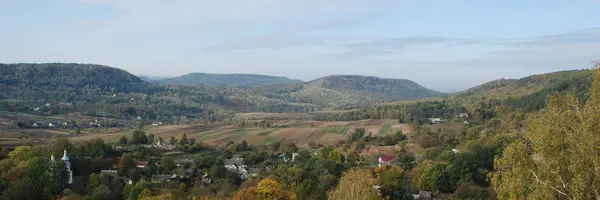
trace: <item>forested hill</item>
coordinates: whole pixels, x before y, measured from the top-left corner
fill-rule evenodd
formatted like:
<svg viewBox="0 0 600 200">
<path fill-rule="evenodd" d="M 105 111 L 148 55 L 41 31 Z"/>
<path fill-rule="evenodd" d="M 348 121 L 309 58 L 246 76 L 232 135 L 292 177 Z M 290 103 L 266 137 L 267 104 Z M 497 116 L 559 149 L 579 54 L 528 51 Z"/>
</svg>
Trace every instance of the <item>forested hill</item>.
<svg viewBox="0 0 600 200">
<path fill-rule="evenodd" d="M 285 77 L 280 77 L 263 75 L 251 74 L 217 74 L 195 73 L 191 73 L 178 77 L 158 80 L 154 80 L 154 82 L 166 84 L 194 85 L 216 86 L 231 87 L 239 87 L 248 88 L 258 86 L 270 85 L 279 84 L 288 84 L 301 83 L 304 81 L 290 79 Z"/>
<path fill-rule="evenodd" d="M 46 64 L 0 64 L 0 84 L 7 86 L 17 86 L 23 88 L 27 88 L 49 90 L 55 90 L 63 88 L 74 88 L 81 89 L 85 88 L 92 89 L 97 89 L 105 91 L 123 92 L 128 91 L 137 90 L 147 85 L 139 78 L 123 70 L 100 65 L 86 64 L 62 63 L 48 63 Z"/>
<path fill-rule="evenodd" d="M 476 102 L 484 100 L 491 100 L 502 101 L 504 105 L 510 105 L 522 108 L 527 111 L 538 110 L 545 106 L 545 101 L 549 95 L 556 93 L 572 92 L 580 98 L 586 98 L 586 92 L 591 84 L 592 76 L 592 71 L 588 70 L 570 70 L 529 76 L 521 79 L 501 79 L 493 81 L 480 85 L 459 93 L 450 95 L 449 99 L 456 102 L 463 103 Z"/>
<path fill-rule="evenodd" d="M 52 115 L 74 112 L 95 116 L 109 116 L 117 118 L 128 119 L 139 116 L 154 120 L 160 117 L 184 115 L 190 117 L 196 117 L 211 120 L 218 120 L 234 112 L 308 112 L 316 109 L 316 105 L 290 102 L 279 99 L 262 96 L 240 88 L 225 88 L 202 86 L 161 85 L 145 82 L 139 78 L 121 69 L 98 65 L 80 64 L 50 63 L 46 64 L 0 64 L 0 110 L 36 114 Z"/>
<path fill-rule="evenodd" d="M 439 92 L 428 89 L 412 81 L 403 79 L 388 79 L 369 76 L 347 75 L 336 75 L 320 78 L 312 81 L 304 85 L 300 90 L 292 92 L 290 95 L 302 102 L 307 102 L 322 105 L 336 106 L 353 105 L 361 105 L 380 102 L 406 100 L 444 96 L 444 93 Z"/>
</svg>

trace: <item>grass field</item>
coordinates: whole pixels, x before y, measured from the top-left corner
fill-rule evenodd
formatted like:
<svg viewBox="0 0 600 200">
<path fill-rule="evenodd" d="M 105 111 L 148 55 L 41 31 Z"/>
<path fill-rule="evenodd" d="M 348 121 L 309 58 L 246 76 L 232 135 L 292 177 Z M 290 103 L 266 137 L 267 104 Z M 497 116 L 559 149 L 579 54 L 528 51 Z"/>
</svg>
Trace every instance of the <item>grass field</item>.
<svg viewBox="0 0 600 200">
<path fill-rule="evenodd" d="M 384 125 L 382 125 L 379 130 L 379 134 L 391 134 L 392 132 L 392 125 L 386 124 Z"/>
<path fill-rule="evenodd" d="M 349 129 L 348 127 L 340 126 L 335 126 L 333 127 L 327 127 L 327 133 L 338 134 L 345 134 L 347 133 Z"/>
</svg>

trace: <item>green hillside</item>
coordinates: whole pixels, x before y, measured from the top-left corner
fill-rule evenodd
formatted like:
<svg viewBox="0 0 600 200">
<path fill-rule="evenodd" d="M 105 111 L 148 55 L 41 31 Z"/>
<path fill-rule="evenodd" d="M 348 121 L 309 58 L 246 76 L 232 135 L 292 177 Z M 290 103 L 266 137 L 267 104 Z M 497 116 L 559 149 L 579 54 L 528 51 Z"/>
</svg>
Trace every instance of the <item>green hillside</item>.
<svg viewBox="0 0 600 200">
<path fill-rule="evenodd" d="M 301 90 L 291 92 L 289 95 L 295 98 L 297 101 L 331 106 L 352 106 L 369 104 L 379 102 L 406 100 L 443 96 L 445 94 L 428 89 L 412 81 L 403 79 L 389 79 L 367 76 L 345 75 L 339 75 L 335 76 L 329 76 L 314 80 L 304 85 Z"/>
<path fill-rule="evenodd" d="M 592 74 L 590 70 L 570 70 L 529 76 L 521 79 L 501 79 L 493 81 L 480 85 L 459 93 L 450 95 L 449 100 L 460 103 L 471 103 L 480 101 L 491 100 L 501 101 L 503 105 L 508 105 L 522 108 L 529 111 L 538 110 L 545 106 L 545 101 L 549 95 L 556 93 L 570 92 L 575 94 L 581 98 L 586 98 L 586 92 L 591 84 Z"/>
<path fill-rule="evenodd" d="M 130 119 L 137 116 L 152 119 L 183 115 L 210 120 L 218 120 L 228 116 L 235 112 L 306 112 L 314 110 L 316 106 L 308 104 L 288 102 L 255 94 L 247 90 L 238 88 L 224 88 L 201 86 L 160 85 L 144 82 L 139 78 L 123 70 L 99 65 L 50 63 L 51 64 L 1 64 L 0 69 L 0 110 L 47 115 L 59 114 L 76 112 L 94 116 L 107 116 L 125 119 Z"/>
<path fill-rule="evenodd" d="M 241 87 L 246 88 L 258 86 L 278 84 L 284 84 L 303 83 L 299 80 L 295 80 L 284 77 L 279 77 L 262 75 L 250 74 L 217 74 L 195 73 L 191 73 L 185 75 L 173 78 L 157 80 L 153 81 L 155 82 L 165 84 L 195 85 L 215 86 L 230 87 Z"/>
<path fill-rule="evenodd" d="M 14 86 L 38 89 L 51 90 L 56 90 L 60 88 L 81 88 L 96 89 L 104 91 L 111 91 L 120 92 L 136 90 L 147 85 L 139 78 L 123 70 L 99 65 L 66 63 L 50 63 L 46 64 L 0 64 L 0 84 L 8 86 Z"/>
</svg>

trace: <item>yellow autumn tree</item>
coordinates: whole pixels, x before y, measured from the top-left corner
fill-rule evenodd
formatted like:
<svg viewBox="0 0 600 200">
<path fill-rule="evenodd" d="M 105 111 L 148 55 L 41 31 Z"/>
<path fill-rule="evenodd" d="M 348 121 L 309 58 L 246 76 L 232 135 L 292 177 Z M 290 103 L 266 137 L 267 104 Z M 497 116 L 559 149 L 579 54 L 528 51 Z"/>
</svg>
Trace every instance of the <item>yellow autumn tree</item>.
<svg viewBox="0 0 600 200">
<path fill-rule="evenodd" d="M 276 181 L 269 178 L 265 178 L 259 182 L 257 186 L 250 187 L 242 189 L 235 195 L 234 200 L 293 200 L 297 199 L 296 194 L 292 192 L 287 191 L 280 189 L 280 184 Z"/>
<path fill-rule="evenodd" d="M 376 192 L 373 188 L 375 180 L 371 174 L 370 170 L 360 169 L 351 169 L 347 171 L 341 179 L 339 184 L 335 188 L 328 192 L 328 200 L 347 200 L 354 199 L 369 200 L 378 199 L 378 196 Z"/>
<path fill-rule="evenodd" d="M 521 140 L 508 146 L 501 157 L 495 160 L 495 172 L 492 176 L 492 183 L 498 194 L 498 199 L 567 199 L 571 200 L 588 199 L 600 199 L 600 69 L 594 69 L 594 82 L 589 92 L 589 99 L 584 103 L 573 95 L 556 95 L 549 98 L 546 110 L 534 116 L 529 122 L 527 136 Z"/>
<path fill-rule="evenodd" d="M 176 198 L 175 196 L 170 193 L 166 193 L 158 196 L 145 196 L 138 199 L 140 200 L 175 200 Z"/>
</svg>

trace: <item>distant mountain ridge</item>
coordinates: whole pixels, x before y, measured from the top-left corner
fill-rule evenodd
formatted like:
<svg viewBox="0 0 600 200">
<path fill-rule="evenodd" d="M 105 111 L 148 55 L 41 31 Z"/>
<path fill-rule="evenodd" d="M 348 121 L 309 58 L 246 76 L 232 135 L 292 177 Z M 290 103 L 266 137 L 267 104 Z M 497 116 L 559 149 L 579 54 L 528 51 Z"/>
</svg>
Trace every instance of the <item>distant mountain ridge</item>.
<svg viewBox="0 0 600 200">
<path fill-rule="evenodd" d="M 259 86 L 279 84 L 288 84 L 303 83 L 303 81 L 299 80 L 290 79 L 286 77 L 251 74 L 219 74 L 197 73 L 191 73 L 182 76 L 171 78 L 156 80 L 151 81 L 163 84 L 195 85 L 215 86 L 224 87 L 238 87 L 247 88 Z"/>
<path fill-rule="evenodd" d="M 254 91 L 260 92 L 266 96 L 275 97 L 297 102 L 309 103 L 331 107 L 341 107 L 356 106 L 380 102 L 418 99 L 423 98 L 444 96 L 444 93 L 439 92 L 428 89 L 412 81 L 404 79 L 396 79 L 382 78 L 371 76 L 347 75 L 333 75 L 316 79 L 301 85 L 287 85 L 269 86 L 253 88 Z"/>
</svg>

